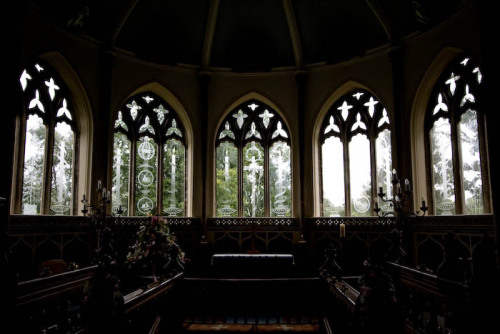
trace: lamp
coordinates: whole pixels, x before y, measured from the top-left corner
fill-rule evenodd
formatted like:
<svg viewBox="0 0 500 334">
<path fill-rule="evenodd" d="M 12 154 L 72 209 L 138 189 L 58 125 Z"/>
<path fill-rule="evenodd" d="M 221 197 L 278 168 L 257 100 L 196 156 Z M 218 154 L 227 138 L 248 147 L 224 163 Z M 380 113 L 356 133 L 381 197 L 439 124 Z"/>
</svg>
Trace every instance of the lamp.
<svg viewBox="0 0 500 334">
<path fill-rule="evenodd" d="M 395 229 L 393 230 L 394 236 L 393 246 L 389 252 L 390 255 L 395 258 L 397 262 L 403 262 L 407 254 L 403 247 L 403 243 L 404 223 L 407 217 L 414 216 L 424 216 L 428 209 L 424 198 L 422 197 L 421 207 L 419 211 L 413 212 L 406 210 L 406 203 L 410 201 L 412 194 L 411 186 L 409 180 L 406 178 L 404 182 L 404 191 L 402 188 L 400 180 L 395 169 L 393 169 L 391 182 L 393 186 L 393 189 L 396 189 L 394 197 L 386 197 L 382 187 L 379 187 L 378 198 L 389 206 L 392 210 L 382 211 L 378 204 L 378 200 L 374 204 L 374 210 L 378 217 L 395 217 L 396 225 Z"/>
</svg>

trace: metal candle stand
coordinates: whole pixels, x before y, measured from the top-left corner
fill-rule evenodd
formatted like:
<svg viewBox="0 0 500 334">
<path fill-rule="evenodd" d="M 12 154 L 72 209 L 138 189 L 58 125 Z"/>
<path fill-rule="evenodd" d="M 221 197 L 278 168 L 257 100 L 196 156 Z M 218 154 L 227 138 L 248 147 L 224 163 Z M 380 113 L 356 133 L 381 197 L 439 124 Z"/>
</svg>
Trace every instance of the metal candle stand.
<svg viewBox="0 0 500 334">
<path fill-rule="evenodd" d="M 404 224 L 407 217 L 424 216 L 429 208 L 426 205 L 425 199 L 422 200 L 420 211 L 412 212 L 405 210 L 406 203 L 410 201 L 412 193 L 409 180 L 405 178 L 404 191 L 402 190 L 401 183 L 394 168 L 391 182 L 396 191 L 395 196 L 391 198 L 386 197 L 382 187 L 379 187 L 378 198 L 385 203 L 388 203 L 392 210 L 390 211 L 382 211 L 378 204 L 375 200 L 374 209 L 378 217 L 384 218 L 387 217 L 395 217 L 396 226 L 393 232 L 395 235 L 395 244 L 393 244 L 392 249 L 397 246 L 397 252 L 395 255 L 397 263 L 404 263 L 407 253 L 403 246 L 403 236 L 405 227 Z"/>
<path fill-rule="evenodd" d="M 92 225 L 96 226 L 97 238 L 97 254 L 102 253 L 103 251 L 112 249 L 110 234 L 111 232 L 107 223 L 108 217 L 114 217 L 123 215 L 124 210 L 120 204 L 115 213 L 109 214 L 107 212 L 107 208 L 111 201 L 111 192 L 104 187 L 99 179 L 97 186 L 98 205 L 96 206 L 88 202 L 85 193 L 82 198 L 83 208 L 81 211 L 85 217 L 89 218 Z M 106 254 L 109 256 L 112 254 Z M 102 248 L 101 243 L 103 243 Z"/>
</svg>

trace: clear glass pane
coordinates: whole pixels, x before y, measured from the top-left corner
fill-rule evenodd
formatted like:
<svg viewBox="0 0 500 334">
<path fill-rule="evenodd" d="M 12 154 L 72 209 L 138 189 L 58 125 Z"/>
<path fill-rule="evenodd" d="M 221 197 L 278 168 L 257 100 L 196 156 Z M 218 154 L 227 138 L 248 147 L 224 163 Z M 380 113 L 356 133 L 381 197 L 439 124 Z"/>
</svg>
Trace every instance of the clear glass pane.
<svg viewBox="0 0 500 334">
<path fill-rule="evenodd" d="M 370 215 L 370 210 L 372 202 L 371 193 L 371 180 L 370 157 L 370 144 L 368 139 L 365 135 L 359 134 L 352 138 L 349 144 L 349 156 L 351 196 L 351 216 L 365 216 Z"/>
<path fill-rule="evenodd" d="M 264 151 L 262 147 L 259 143 L 252 141 L 243 148 L 243 185 L 244 189 L 243 200 L 243 213 L 244 217 L 260 217 L 264 216 Z"/>
<path fill-rule="evenodd" d="M 467 214 L 480 214 L 484 213 L 483 193 L 482 184 L 482 178 L 480 164 L 480 156 L 478 134 L 478 129 L 477 114 L 474 110 L 469 110 L 461 116 L 460 130 L 463 176 L 463 184 Z"/>
<path fill-rule="evenodd" d="M 430 134 L 431 150 L 433 171 L 435 215 L 447 215 L 455 213 L 455 204 L 454 181 L 452 158 L 451 133 L 449 119 L 439 118 L 434 124 Z"/>
<path fill-rule="evenodd" d="M 116 212 L 120 205 L 125 216 L 129 215 L 129 210 L 128 206 L 129 198 L 129 192 L 130 160 L 130 142 L 124 134 L 120 133 L 114 133 L 113 154 L 113 160 L 112 175 L 113 179 L 112 188 L 112 211 Z"/>
<path fill-rule="evenodd" d="M 333 217 L 336 216 L 345 216 L 345 203 L 344 180 L 344 168 L 343 145 L 338 137 L 328 137 L 322 146 L 322 181 L 323 197 L 322 201 L 323 205 L 323 216 Z"/>
<path fill-rule="evenodd" d="M 386 129 L 379 134 L 376 140 L 376 157 L 377 179 L 378 184 L 377 193 L 379 192 L 379 189 L 381 186 L 383 191 L 386 195 L 386 197 L 391 198 L 393 194 L 392 175 L 392 163 L 391 140 L 391 132 L 387 129 Z M 391 210 L 389 206 L 384 203 L 379 203 L 381 209 L 387 211 Z"/>
<path fill-rule="evenodd" d="M 216 206 L 217 216 L 228 217 L 234 217 L 238 216 L 238 173 L 238 150 L 232 143 L 222 142 L 216 149 L 216 174 L 217 178 L 216 191 Z"/>
<path fill-rule="evenodd" d="M 158 155 L 157 152 L 157 145 L 152 138 L 145 136 L 140 138 L 137 142 L 136 171 L 135 201 L 136 213 L 137 216 L 143 216 L 154 213 L 156 208 L 156 195 Z"/>
<path fill-rule="evenodd" d="M 22 208 L 22 214 L 33 215 L 41 213 L 40 208 L 43 183 L 43 174 L 44 158 L 46 135 L 46 128 L 41 118 L 35 115 L 29 115 L 26 125 L 26 136 L 24 160 L 23 183 Z"/>
<path fill-rule="evenodd" d="M 73 183 L 73 171 L 74 141 L 74 133 L 70 126 L 64 122 L 59 122 L 55 128 L 54 146 L 52 172 L 50 213 L 53 214 L 59 215 L 63 214 L 68 215 L 72 213 Z"/>
<path fill-rule="evenodd" d="M 290 153 L 290 148 L 286 142 L 278 141 L 272 145 L 269 151 L 270 203 L 270 207 L 271 217 L 289 217 L 291 214 L 291 176 Z"/>
<path fill-rule="evenodd" d="M 185 146 L 179 141 L 171 138 L 163 147 L 163 171 L 164 175 L 163 180 L 163 213 L 168 216 L 184 216 L 185 200 Z"/>
</svg>

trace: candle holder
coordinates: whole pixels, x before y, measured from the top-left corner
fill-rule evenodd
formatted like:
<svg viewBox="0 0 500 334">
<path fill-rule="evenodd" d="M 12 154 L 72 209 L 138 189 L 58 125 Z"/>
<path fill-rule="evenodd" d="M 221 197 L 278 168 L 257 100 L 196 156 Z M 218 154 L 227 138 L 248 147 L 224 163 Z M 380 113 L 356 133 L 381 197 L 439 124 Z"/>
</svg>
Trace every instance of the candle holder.
<svg viewBox="0 0 500 334">
<path fill-rule="evenodd" d="M 382 202 L 387 203 L 389 208 L 393 210 L 386 210 L 382 211 L 378 204 L 377 200 L 374 205 L 374 210 L 378 217 L 384 218 L 387 217 L 394 217 L 396 225 L 393 231 L 393 245 L 387 254 L 388 260 L 394 260 L 401 263 L 405 261 L 407 253 L 404 247 L 403 237 L 405 228 L 404 224 L 407 218 L 410 217 L 424 216 L 428 209 L 424 198 L 422 197 L 421 207 L 419 211 L 414 212 L 406 209 L 407 203 L 412 199 L 412 192 L 409 180 L 405 178 L 404 185 L 404 191 L 402 190 L 401 183 L 398 177 L 395 169 L 394 168 L 391 182 L 395 191 L 395 196 L 391 198 L 387 197 L 382 188 L 383 187 L 379 187 L 378 197 Z"/>
<path fill-rule="evenodd" d="M 87 199 L 84 193 L 82 200 L 83 207 L 81 211 L 85 217 L 86 217 L 90 220 L 90 224 L 96 227 L 97 239 L 97 258 L 110 257 L 112 249 L 111 240 L 111 231 L 107 223 L 108 218 L 120 216 L 123 214 L 124 210 L 120 204 L 116 211 L 114 213 L 108 214 L 108 206 L 111 202 L 111 192 L 104 187 L 99 179 L 97 186 L 97 190 L 98 204 L 96 205 L 90 204 Z"/>
<path fill-rule="evenodd" d="M 409 180 L 405 178 L 405 189 L 403 193 L 402 189 L 401 184 L 397 176 L 396 170 L 394 168 L 393 172 L 393 176 L 391 182 L 393 185 L 393 189 L 396 189 L 396 195 L 392 198 L 388 198 L 383 191 L 382 187 L 379 187 L 378 198 L 384 202 L 390 204 L 388 205 L 394 209 L 391 211 L 385 211 L 381 212 L 381 210 L 378 205 L 378 202 L 375 202 L 374 209 L 375 213 L 380 217 L 394 216 L 395 217 L 424 216 L 429 208 L 426 205 L 425 199 L 422 196 L 420 211 L 412 212 L 405 210 L 406 204 L 411 198 L 412 192 Z"/>
</svg>

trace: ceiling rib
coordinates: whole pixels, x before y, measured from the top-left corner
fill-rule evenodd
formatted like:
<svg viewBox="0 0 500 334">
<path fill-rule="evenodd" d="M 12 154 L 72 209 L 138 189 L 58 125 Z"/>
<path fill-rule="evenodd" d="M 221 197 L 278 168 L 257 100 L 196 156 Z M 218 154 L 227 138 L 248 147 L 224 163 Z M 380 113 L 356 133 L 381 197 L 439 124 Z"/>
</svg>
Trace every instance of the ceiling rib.
<svg viewBox="0 0 500 334">
<path fill-rule="evenodd" d="M 123 12 L 125 12 L 119 18 L 116 23 L 113 30 L 111 31 L 110 38 L 111 47 L 115 47 L 116 40 L 123 26 L 134 9 L 140 0 L 131 0 L 128 5 Z"/>
<path fill-rule="evenodd" d="M 210 60 L 213 43 L 215 28 L 217 21 L 218 12 L 219 10 L 220 0 L 212 0 L 211 3 L 209 12 L 207 20 L 207 24 L 205 34 L 202 57 L 202 68 L 207 69 L 210 67 Z"/>
<path fill-rule="evenodd" d="M 295 61 L 295 65 L 297 69 L 301 69 L 303 66 L 303 56 L 302 49 L 295 16 L 294 13 L 292 2 L 291 0 L 282 0 L 283 6 L 285 13 L 287 21 L 290 34 L 290 37 L 294 54 Z"/>
<path fill-rule="evenodd" d="M 394 40 L 394 34 L 390 21 L 387 16 L 379 5 L 375 3 L 377 1 L 371 0 L 365 0 L 365 1 L 372 11 L 382 26 L 387 36 L 388 40 L 390 44 L 393 44 Z"/>
</svg>

